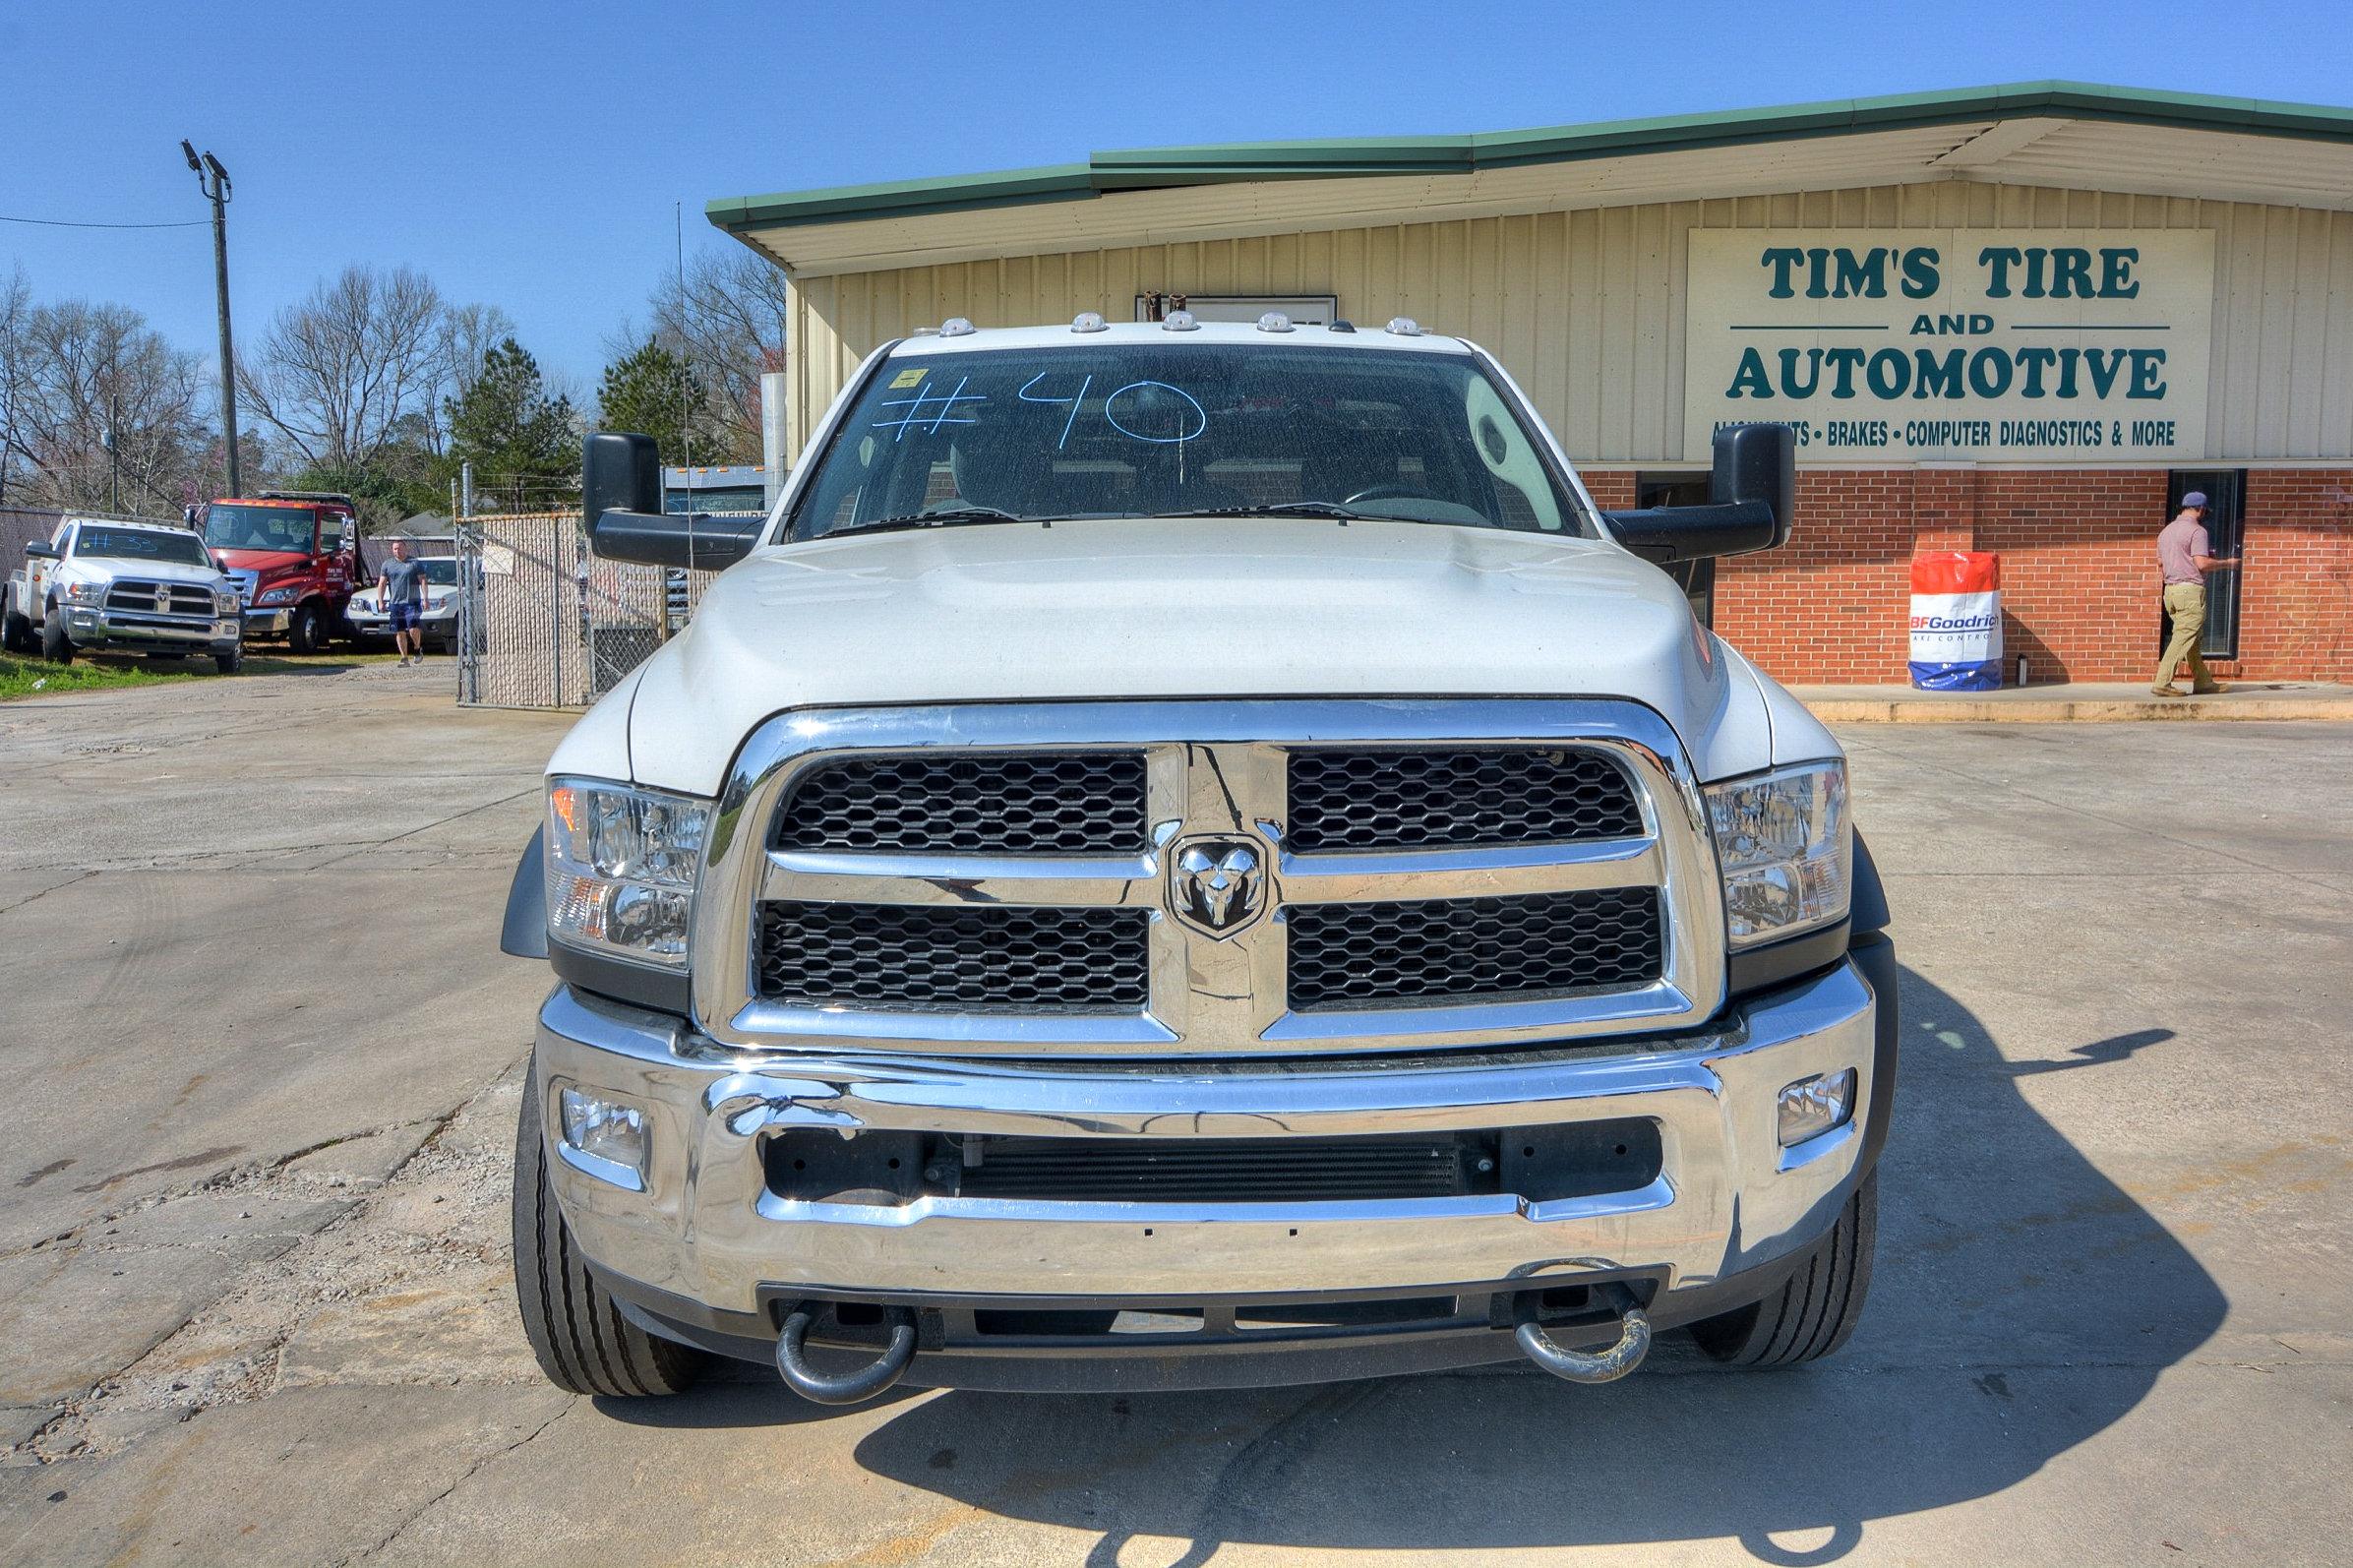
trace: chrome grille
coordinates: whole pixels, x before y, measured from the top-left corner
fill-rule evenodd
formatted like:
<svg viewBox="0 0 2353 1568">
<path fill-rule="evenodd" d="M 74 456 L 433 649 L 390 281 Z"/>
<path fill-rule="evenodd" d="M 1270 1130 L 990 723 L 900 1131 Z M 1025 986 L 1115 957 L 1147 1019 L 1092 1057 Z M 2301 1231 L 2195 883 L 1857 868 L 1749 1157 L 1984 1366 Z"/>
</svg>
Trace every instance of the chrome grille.
<svg viewBox="0 0 2353 1568">
<path fill-rule="evenodd" d="M 1577 749 L 1501 749 L 1450 750 L 1296 750 L 1290 756 L 1287 842 L 1300 853 L 1348 849 L 1402 849 L 1600 840 L 1640 834 L 1643 823 L 1631 781 L 1622 769 L 1600 754 Z"/>
<path fill-rule="evenodd" d="M 1657 979 L 1662 957 L 1659 898 L 1655 888 L 1625 888 L 1529 896 L 1306 906 L 1290 913 L 1288 992 L 1292 1006 L 1303 1010 L 1436 1001 L 1455 1002 L 1634 986 Z"/>
<path fill-rule="evenodd" d="M 776 843 L 785 848 L 856 852 L 989 853 L 1028 854 L 1141 853 L 1147 845 L 1144 756 L 1139 753 L 880 757 L 845 759 L 814 767 L 794 789 L 777 820 Z"/>
<path fill-rule="evenodd" d="M 1604 700 L 1256 700 L 1000 703 L 797 711 L 755 729 L 740 750 L 696 900 L 694 980 L 696 1020 L 722 1045 L 1033 1057 L 1110 1055 L 1191 1057 L 1525 1046 L 1704 1023 L 1724 987 L 1721 901 L 1697 788 L 1674 733 L 1648 707 Z M 1369 828 L 1340 814 L 1370 801 Z"/>
<path fill-rule="evenodd" d="M 191 584 L 165 583 L 132 580 L 118 580 L 110 586 L 105 602 L 107 610 L 127 612 L 211 617 L 215 613 L 212 591 L 209 588 Z"/>
<path fill-rule="evenodd" d="M 1136 1010 L 1145 1003 L 1148 912 L 1142 910 L 1020 908 L 994 906 L 920 907 L 778 901 L 762 906 L 758 960 L 761 995 L 798 1006 L 892 1009 L 918 1007 L 986 1010 Z"/>
</svg>

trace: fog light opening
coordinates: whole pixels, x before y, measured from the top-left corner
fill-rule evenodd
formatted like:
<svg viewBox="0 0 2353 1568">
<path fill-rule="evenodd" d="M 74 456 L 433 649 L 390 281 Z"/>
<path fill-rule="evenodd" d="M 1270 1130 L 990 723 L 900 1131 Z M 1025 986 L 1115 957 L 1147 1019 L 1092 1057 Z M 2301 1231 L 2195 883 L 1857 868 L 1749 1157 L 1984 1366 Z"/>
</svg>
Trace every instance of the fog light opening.
<svg viewBox="0 0 2353 1568">
<path fill-rule="evenodd" d="M 1814 1075 L 1789 1084 L 1779 1095 L 1779 1143 L 1787 1149 L 1840 1128 L 1851 1119 L 1858 1073 L 1851 1068 L 1835 1073 Z"/>
<path fill-rule="evenodd" d="M 567 1085 L 559 1093 L 561 1138 L 568 1148 L 594 1161 L 599 1161 L 621 1168 L 641 1182 L 646 1167 L 648 1133 L 644 1109 L 634 1101 L 604 1091 L 589 1091 Z"/>
</svg>

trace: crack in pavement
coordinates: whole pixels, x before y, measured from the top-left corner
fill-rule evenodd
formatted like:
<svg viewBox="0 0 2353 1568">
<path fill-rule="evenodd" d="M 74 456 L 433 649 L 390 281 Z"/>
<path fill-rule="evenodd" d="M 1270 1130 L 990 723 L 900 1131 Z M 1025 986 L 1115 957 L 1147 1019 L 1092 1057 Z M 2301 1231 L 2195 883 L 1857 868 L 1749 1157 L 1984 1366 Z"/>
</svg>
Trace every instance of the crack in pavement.
<svg viewBox="0 0 2353 1568">
<path fill-rule="evenodd" d="M 446 1487 L 403 1519 L 382 1538 L 352 1553 L 332 1558 L 332 1568 L 345 1568 L 378 1554 L 448 1498 L 485 1467 L 526 1447 L 557 1422 L 572 1415 L 584 1396 L 568 1396 L 563 1405 L 524 1436 L 494 1451 L 480 1455 Z"/>
<path fill-rule="evenodd" d="M 77 884 L 99 873 L 92 871 L 85 870 L 67 880 L 35 891 L 14 902 L 0 906 L 0 914 L 7 914 L 23 908 L 49 894 Z M 67 868 L 29 868 L 36 872 L 44 870 L 63 870 Z"/>
</svg>

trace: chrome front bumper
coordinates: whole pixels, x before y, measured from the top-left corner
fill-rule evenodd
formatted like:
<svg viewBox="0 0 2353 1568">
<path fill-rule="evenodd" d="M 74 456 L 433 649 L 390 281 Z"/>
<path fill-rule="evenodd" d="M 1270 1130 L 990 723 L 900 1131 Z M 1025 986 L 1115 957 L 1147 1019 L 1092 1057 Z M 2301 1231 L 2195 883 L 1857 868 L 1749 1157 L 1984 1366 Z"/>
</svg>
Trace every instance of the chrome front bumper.
<svg viewBox="0 0 2353 1568">
<path fill-rule="evenodd" d="M 249 634 L 284 634 L 290 628 L 292 611 L 289 606 L 266 609 L 248 609 L 243 612 L 243 625 Z"/>
<path fill-rule="evenodd" d="M 68 606 L 64 611 L 68 635 L 76 645 L 94 648 L 105 645 L 196 651 L 234 645 L 238 640 L 237 623 L 233 615 L 211 619 L 95 607 Z"/>
<path fill-rule="evenodd" d="M 870 1055 L 745 1054 L 715 1044 L 678 1019 L 558 988 L 540 1013 L 536 1069 L 558 1200 L 585 1255 L 609 1274 L 745 1322 L 780 1291 L 913 1301 L 927 1297 L 1150 1298 L 1399 1293 L 1490 1283 L 1573 1283 L 1582 1277 L 1647 1270 L 1669 1292 L 1705 1288 L 1800 1251 L 1831 1228 L 1871 1143 L 1876 1001 L 1852 962 L 1730 1009 L 1708 1031 L 1561 1050 L 1354 1060 L 1028 1064 Z M 770 1133 L 826 1129 L 1158 1139 L 1349 1135 L 1528 1126 L 1623 1117 L 1652 1118 L 1660 1130 L 1661 1175 L 1637 1189 L 1535 1204 L 1510 1194 L 1384 1200 L 1229 1203 L 1048 1202 L 943 1196 L 876 1206 L 779 1199 L 767 1186 L 760 1146 Z M 566 1146 L 555 1096 L 565 1083 L 630 1096 L 647 1109 L 649 1165 L 643 1179 Z M 1791 1149 L 1777 1140 L 1777 1097 L 1785 1084 L 1850 1067 L 1859 1074 L 1853 1120 Z"/>
</svg>

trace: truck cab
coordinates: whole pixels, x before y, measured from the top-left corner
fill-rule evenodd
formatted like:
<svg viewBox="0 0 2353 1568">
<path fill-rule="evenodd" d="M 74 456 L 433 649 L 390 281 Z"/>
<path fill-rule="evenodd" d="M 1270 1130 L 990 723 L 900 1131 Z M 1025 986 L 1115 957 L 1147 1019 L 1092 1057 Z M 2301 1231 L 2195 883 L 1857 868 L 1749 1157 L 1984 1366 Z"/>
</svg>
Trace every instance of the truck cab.
<svg viewBox="0 0 2353 1568">
<path fill-rule="evenodd" d="M 516 1147 L 515 1266 L 525 1336 L 557 1384 L 611 1396 L 676 1393 L 714 1355 L 767 1361 L 806 1398 L 849 1404 L 891 1386 L 1133 1390 L 1309 1382 L 1524 1358 L 1572 1383 L 1625 1376 L 1670 1329 L 1734 1366 L 1804 1362 L 1843 1344 L 1866 1298 L 1898 1043 L 1895 949 L 1835 738 L 1698 618 L 1666 567 L 1780 546 L 1794 516 L 1793 436 L 1784 426 L 1723 428 L 1706 505 L 1604 513 L 1508 372 L 1479 346 L 1414 324 L 1200 324 L 1179 310 L 1161 322 L 981 330 L 960 319 L 877 350 L 851 380 L 764 518 L 664 515 L 653 444 L 627 434 L 588 438 L 585 508 L 600 554 L 669 568 L 722 568 L 693 624 L 581 719 L 548 763 L 546 820 L 518 865 L 504 942 L 552 966 Z"/>
<path fill-rule="evenodd" d="M 336 493 L 264 492 L 258 497 L 214 500 L 206 508 L 202 535 L 217 562 L 239 585 L 247 636 L 286 636 L 294 653 L 309 653 L 323 650 L 330 636 L 354 637 L 346 616 L 351 595 L 369 579 L 359 541 L 355 505 L 349 496 Z"/>
</svg>

